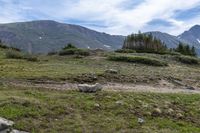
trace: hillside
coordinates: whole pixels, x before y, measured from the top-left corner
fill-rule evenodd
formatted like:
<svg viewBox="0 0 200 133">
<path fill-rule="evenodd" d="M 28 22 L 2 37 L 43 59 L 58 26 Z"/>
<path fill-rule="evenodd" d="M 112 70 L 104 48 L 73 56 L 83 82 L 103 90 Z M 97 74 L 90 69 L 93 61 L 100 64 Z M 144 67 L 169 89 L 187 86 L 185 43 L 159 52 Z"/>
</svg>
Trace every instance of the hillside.
<svg viewBox="0 0 200 133">
<path fill-rule="evenodd" d="M 115 35 L 110 35 L 105 33 L 101 33 L 81 26 L 68 24 L 60 23 L 54 21 L 46 20 L 38 20 L 40 21 L 25 22 L 5 24 L 0 24 L 0 38 L 6 45 L 21 49 L 21 50 L 26 51 L 30 53 L 46 53 L 51 52 L 58 51 L 69 43 L 72 43 L 78 47 L 83 48 L 95 49 L 114 50 L 121 48 L 124 42 L 125 36 Z M 200 54 L 199 32 L 200 26 L 196 25 L 189 30 L 178 36 L 173 36 L 169 34 L 156 31 L 148 32 L 145 34 L 152 34 L 152 35 L 166 44 L 168 48 L 176 48 L 179 42 L 187 43 L 192 46 L 194 46 L 197 50 L 198 54 Z"/>
<path fill-rule="evenodd" d="M 152 36 L 156 38 L 161 40 L 161 41 L 165 43 L 163 44 L 166 44 L 168 48 L 176 48 L 178 45 L 180 41 L 176 36 L 173 36 L 169 34 L 160 32 L 158 31 L 154 31 L 152 32 L 148 32 L 145 34 L 152 34 Z"/>
<path fill-rule="evenodd" d="M 91 130 L 95 132 L 147 132 L 151 131 L 160 133 L 165 132 L 171 133 L 176 132 L 186 133 L 191 132 L 200 132 L 199 100 L 200 96 L 200 74 L 199 64 L 194 64 L 182 61 L 176 57 L 189 60 L 191 58 L 174 55 L 165 55 L 138 53 L 125 53 L 127 54 L 109 52 L 93 51 L 91 55 L 86 57 L 78 57 L 74 55 L 61 56 L 57 55 L 46 56 L 44 55 L 37 55 L 37 61 L 26 60 L 25 58 L 16 59 L 8 57 L 8 52 L 15 52 L 8 49 L 0 49 L 0 107 L 0 116 L 12 120 L 16 123 L 14 128 L 32 133 L 37 132 L 46 132 L 50 133 L 57 132 L 63 133 L 68 132 L 90 132 Z M 103 90 L 96 93 L 82 93 L 78 91 L 77 85 L 81 83 L 86 83 L 93 84 L 98 82 L 103 85 Z M 109 56 L 118 57 L 127 57 L 138 60 L 135 62 L 128 62 L 109 60 Z M 141 118 L 143 121 L 141 124 Z"/>
<path fill-rule="evenodd" d="M 200 53 L 200 25 L 196 25 L 194 26 L 187 31 L 186 31 L 177 37 L 180 39 L 191 45 L 195 46 L 197 48 L 199 55 Z"/>
<path fill-rule="evenodd" d="M 46 53 L 59 50 L 65 46 L 69 43 L 72 43 L 81 48 L 89 48 L 94 49 L 99 48 L 107 50 L 111 50 L 120 48 L 122 46 L 124 38 L 123 36 L 114 36 L 107 34 L 94 31 L 80 26 L 68 24 L 64 24 L 53 21 L 45 20 L 41 21 L 23 22 L 18 23 L 2 24 L 0 26 L 0 39 L 8 45 L 17 48 L 24 50 L 22 51 L 27 51 L 30 53 Z"/>
</svg>

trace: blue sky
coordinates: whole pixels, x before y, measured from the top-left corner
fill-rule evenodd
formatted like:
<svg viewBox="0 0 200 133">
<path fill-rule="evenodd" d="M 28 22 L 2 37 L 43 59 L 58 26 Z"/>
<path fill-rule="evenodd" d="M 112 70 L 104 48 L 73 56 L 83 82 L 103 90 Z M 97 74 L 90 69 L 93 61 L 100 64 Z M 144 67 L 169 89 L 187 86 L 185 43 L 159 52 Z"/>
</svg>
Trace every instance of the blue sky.
<svg viewBox="0 0 200 133">
<path fill-rule="evenodd" d="M 169 33 L 175 35 L 177 35 L 188 29 L 192 26 L 200 23 L 200 0 L 0 0 L 0 23 L 5 23 L 26 21 L 37 20 L 55 20 L 60 22 L 76 24 L 84 26 L 98 31 L 105 32 L 112 34 L 119 34 L 126 35 L 139 30 L 143 32 L 150 31 L 160 31 Z"/>
</svg>

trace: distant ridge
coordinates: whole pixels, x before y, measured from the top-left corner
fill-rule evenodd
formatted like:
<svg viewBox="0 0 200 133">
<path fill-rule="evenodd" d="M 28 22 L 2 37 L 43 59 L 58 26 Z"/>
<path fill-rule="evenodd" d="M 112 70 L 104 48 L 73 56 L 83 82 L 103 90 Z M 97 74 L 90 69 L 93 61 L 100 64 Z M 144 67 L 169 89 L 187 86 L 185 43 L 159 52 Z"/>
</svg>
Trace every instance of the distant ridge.
<svg viewBox="0 0 200 133">
<path fill-rule="evenodd" d="M 69 43 L 72 43 L 78 47 L 81 48 L 95 49 L 114 50 L 121 48 L 124 42 L 125 36 L 117 35 L 111 35 L 104 33 L 99 32 L 77 25 L 60 23 L 55 21 L 49 20 L 37 20 L 39 21 L 21 22 L 5 24 L 0 24 L 0 38 L 6 45 L 14 47 L 30 53 L 40 53 L 45 54 L 49 52 L 59 51 L 61 49 Z M 173 36 L 169 34 L 157 31 L 147 32 L 145 34 L 151 34 L 158 39 L 159 39 L 166 44 L 168 48 L 175 48 L 181 42 L 189 44 L 191 46 L 195 46 L 199 55 L 200 55 L 200 25 L 195 25 L 189 30 L 178 36 Z"/>
<path fill-rule="evenodd" d="M 112 50 L 120 48 L 122 45 L 125 37 L 121 36 L 110 35 L 105 33 L 101 33 L 81 26 L 76 25 L 59 23 L 55 21 L 47 20 L 39 20 L 41 21 L 21 22 L 5 24 L 0 24 L 0 39 L 8 45 L 22 50 L 31 53 L 46 53 L 59 50 L 65 46 L 69 43 L 72 43 L 78 47 L 83 48 L 98 49 Z"/>
</svg>

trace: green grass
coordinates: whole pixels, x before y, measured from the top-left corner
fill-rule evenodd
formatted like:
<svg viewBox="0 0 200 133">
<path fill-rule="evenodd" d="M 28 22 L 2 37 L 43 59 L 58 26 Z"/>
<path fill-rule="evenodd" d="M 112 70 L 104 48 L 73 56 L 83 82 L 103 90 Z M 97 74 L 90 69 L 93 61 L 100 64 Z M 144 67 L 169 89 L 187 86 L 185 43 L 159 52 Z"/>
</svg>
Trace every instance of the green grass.
<svg viewBox="0 0 200 133">
<path fill-rule="evenodd" d="M 103 91 L 95 94 L 87 94 L 74 91 L 59 91 L 31 88 L 22 88 L 10 86 L 4 84 L 0 86 L 0 116 L 15 121 L 15 128 L 35 133 L 42 132 L 54 133 L 55 132 L 96 132 L 140 132 L 144 133 L 153 132 L 163 133 L 161 132 L 174 133 L 174 132 L 181 133 L 196 133 L 200 132 L 200 95 L 196 94 L 165 94 L 118 92 L 107 92 Z M 156 107 L 161 108 L 162 114 L 155 116 L 150 115 Z M 138 118 L 143 118 L 146 122 L 141 126 L 137 121 Z M 169 107 L 175 111 L 170 114 L 166 114 Z M 185 116 L 179 119 L 176 115 L 178 112 Z M 117 101 L 122 101 L 124 104 L 116 104 Z M 94 105 L 99 103 L 99 107 Z"/>
<path fill-rule="evenodd" d="M 200 60 L 197 58 L 189 56 L 176 56 L 176 58 L 175 56 L 176 60 L 180 61 L 181 63 L 193 65 L 198 65 L 200 62 Z"/>
<path fill-rule="evenodd" d="M 119 61 L 126 62 L 135 63 L 139 63 L 147 65 L 158 66 L 168 66 L 168 65 L 167 63 L 157 59 L 147 57 L 143 56 L 144 57 L 140 56 L 132 56 L 128 55 L 130 56 L 124 55 L 112 55 L 108 56 L 108 59 L 112 61 Z"/>
<path fill-rule="evenodd" d="M 1 79 L 39 79 L 43 80 L 47 79 L 56 80 L 68 80 L 72 81 L 78 77 L 80 80 L 86 78 L 81 75 L 93 74 L 99 79 L 94 82 L 129 82 L 133 83 L 142 82 L 149 83 L 153 81 L 156 81 L 160 79 L 165 79 L 167 80 L 176 79 L 180 80 L 186 84 L 191 85 L 195 84 L 195 85 L 200 87 L 200 82 L 199 84 L 200 76 L 200 70 L 198 65 L 189 65 L 181 63 L 175 60 L 173 56 L 167 55 L 160 55 L 139 53 L 125 54 L 124 55 L 132 56 L 136 56 L 147 57 L 155 59 L 160 60 L 169 64 L 167 67 L 157 67 L 149 65 L 146 65 L 138 63 L 134 63 L 111 61 L 107 60 L 104 55 L 112 55 L 112 53 L 107 53 L 99 55 L 93 55 L 80 59 L 73 56 L 60 56 L 56 55 L 50 56 L 38 56 L 39 61 L 35 62 L 31 62 L 26 60 L 12 59 L 7 59 L 5 53 L 6 55 L 6 50 L 0 49 L 0 71 Z M 120 71 L 120 73 L 116 75 L 108 75 L 104 72 L 109 69 L 115 69 Z"/>
<path fill-rule="evenodd" d="M 93 82 L 103 82 L 142 83 L 146 83 L 150 84 L 164 78 L 166 81 L 178 80 L 188 85 L 200 87 L 200 70 L 198 65 L 194 65 L 184 64 L 174 59 L 174 56 L 168 55 L 162 55 L 139 53 L 134 53 L 118 54 L 125 56 L 137 57 L 141 60 L 145 57 L 168 63 L 168 67 L 157 67 L 135 62 L 120 62 L 107 60 L 107 56 L 113 55 L 113 53 L 108 53 L 96 54 L 86 57 L 80 59 L 73 56 L 60 56 L 56 55 L 48 56 L 38 55 L 39 62 L 31 62 L 26 60 L 12 59 L 6 58 L 6 52 L 10 50 L 0 48 L 0 116 L 12 120 L 16 123 L 15 128 L 35 133 L 46 132 L 51 133 L 60 132 L 58 133 L 73 132 L 139 132 L 146 133 L 150 132 L 167 133 L 196 133 L 200 132 L 200 94 L 164 94 L 144 93 L 122 92 L 108 92 L 104 91 L 93 94 L 87 94 L 74 91 L 59 91 L 49 90 L 42 88 L 25 88 L 12 86 L 3 82 L 5 80 L 24 80 L 28 79 L 35 80 L 67 80 L 79 82 L 91 80 L 93 75 L 98 78 Z M 156 107 L 163 111 L 161 114 L 154 116 L 151 115 Z M 107 74 L 105 71 L 109 69 L 115 69 L 120 72 L 117 74 Z M 138 124 L 137 118 L 144 118 L 146 122 L 142 125 Z M 168 109 L 173 109 L 174 112 L 167 114 Z M 116 104 L 117 101 L 122 101 L 123 105 Z M 184 118 L 177 117 L 180 112 Z M 99 107 L 94 105 L 99 103 Z"/>
</svg>

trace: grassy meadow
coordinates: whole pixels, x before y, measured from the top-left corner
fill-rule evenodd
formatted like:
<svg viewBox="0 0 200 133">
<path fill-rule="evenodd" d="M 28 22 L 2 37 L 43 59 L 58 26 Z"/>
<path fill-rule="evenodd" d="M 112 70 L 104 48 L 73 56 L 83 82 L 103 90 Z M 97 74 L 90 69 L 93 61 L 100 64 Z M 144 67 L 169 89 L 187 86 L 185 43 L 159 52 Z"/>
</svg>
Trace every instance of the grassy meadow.
<svg viewBox="0 0 200 133">
<path fill-rule="evenodd" d="M 7 50 L 0 48 L 0 116 L 12 120 L 16 123 L 14 128 L 35 133 L 55 133 L 78 132 L 96 132 L 100 133 L 107 132 L 126 132 L 147 133 L 151 132 L 160 133 L 200 133 L 200 94 L 170 94 L 129 92 L 121 92 L 103 91 L 96 93 L 81 93 L 75 90 L 51 90 L 43 88 L 19 87 L 12 85 L 4 81 L 27 80 L 42 80 L 62 81 L 78 83 L 93 83 L 98 82 L 102 83 L 111 82 L 125 83 L 146 84 L 155 84 L 159 80 L 164 79 L 170 81 L 176 80 L 192 86 L 200 87 L 200 64 L 190 64 L 182 62 L 175 56 L 171 55 L 145 54 L 141 53 L 120 53 L 104 52 L 96 53 L 86 57 L 66 56 L 53 55 L 49 56 L 41 55 L 37 56 L 38 61 L 31 61 L 24 59 L 11 59 L 6 57 Z M 154 66 L 147 63 L 112 60 L 109 60 L 108 56 L 122 56 L 135 57 L 143 59 L 151 59 L 168 65 L 158 66 Z M 116 74 L 109 74 L 104 71 L 109 69 L 115 69 L 120 72 Z M 138 118 L 141 118 L 145 121 L 142 123 L 138 123 Z"/>
</svg>

